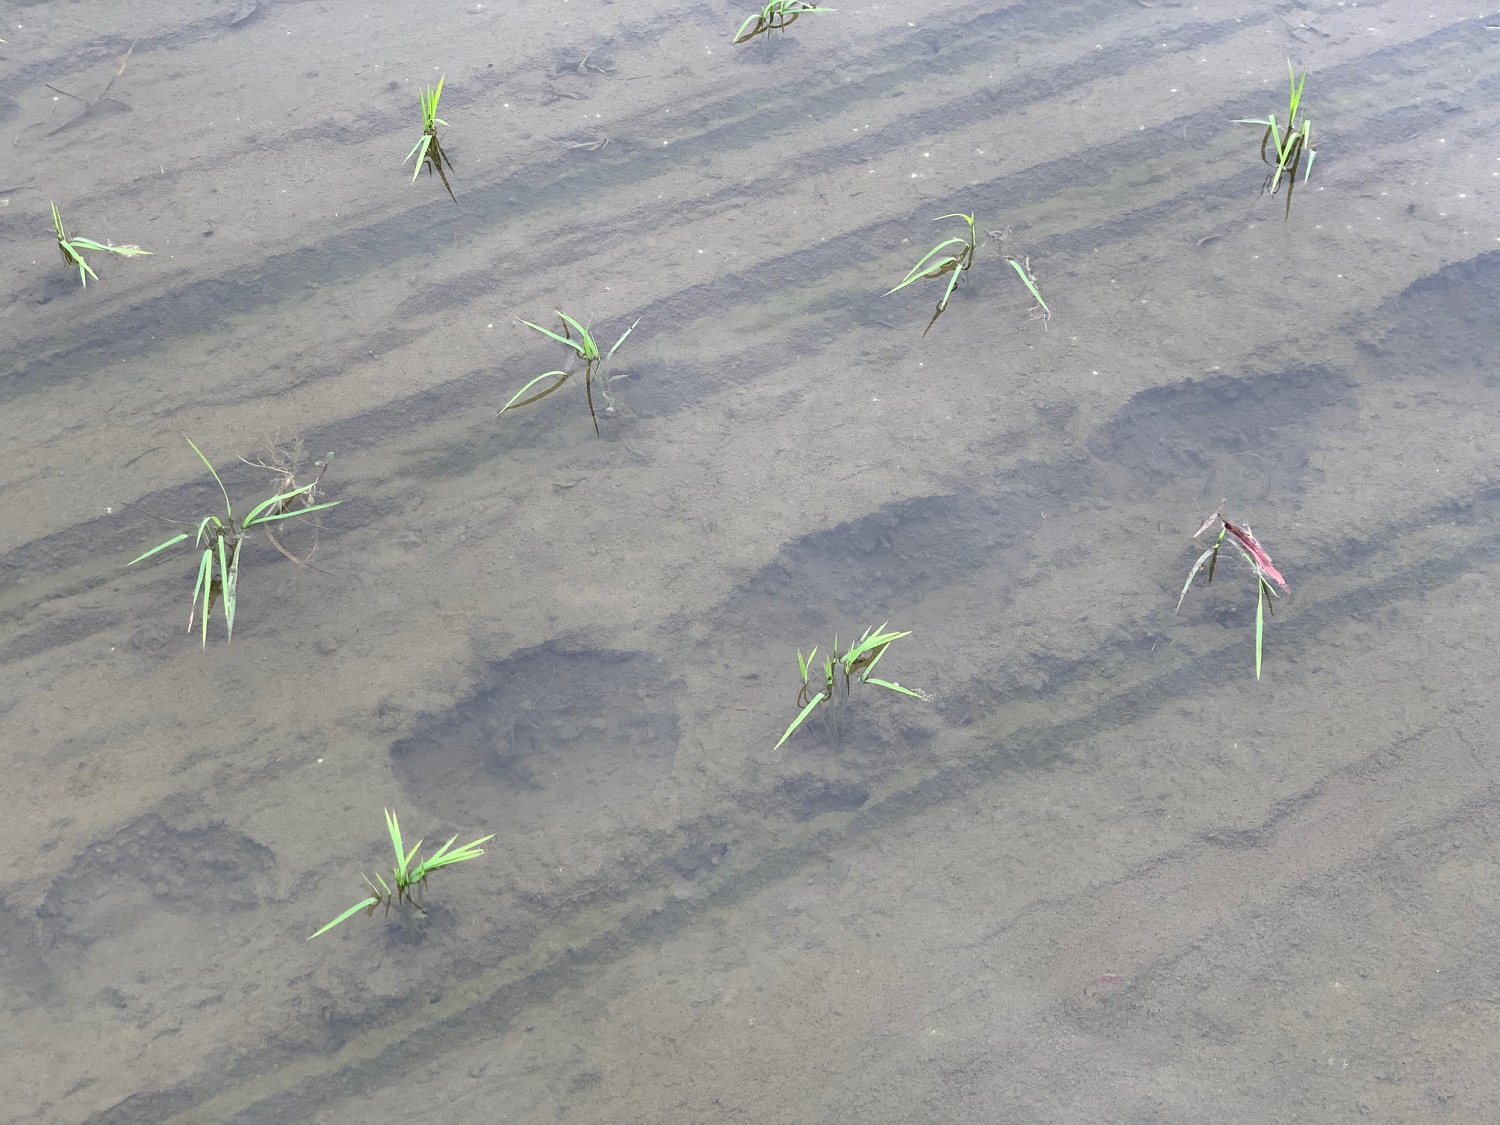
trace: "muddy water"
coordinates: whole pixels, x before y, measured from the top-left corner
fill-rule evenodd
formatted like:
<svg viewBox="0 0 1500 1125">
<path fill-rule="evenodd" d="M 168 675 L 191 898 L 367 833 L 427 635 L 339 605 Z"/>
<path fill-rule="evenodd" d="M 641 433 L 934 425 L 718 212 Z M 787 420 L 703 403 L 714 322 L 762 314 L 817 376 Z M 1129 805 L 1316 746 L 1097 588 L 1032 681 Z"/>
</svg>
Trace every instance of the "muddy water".
<svg viewBox="0 0 1500 1125">
<path fill-rule="evenodd" d="M 0 737 L 9 797 L 0 842 L 14 860 L 0 915 L 0 1090 L 17 1121 L 918 1121 L 1485 1120 L 1496 1115 L 1495 602 L 1500 556 L 1494 309 L 1500 301 L 1498 36 L 1460 5 L 944 3 L 809 15 L 771 43 L 729 49 L 738 8 L 577 2 L 357 9 L 284 1 L 248 13 L 230 4 L 10 5 L 0 48 L 3 352 L 0 368 Z M 188 549 L 123 564 L 223 502 L 181 435 L 211 456 L 239 513 L 275 488 L 273 447 L 335 453 L 322 492 L 341 506 L 277 534 L 245 545 L 232 647 L 216 613 L 205 652 L 185 631 L 195 564 Z M 908 630 L 879 668 L 929 700 L 856 689 L 841 749 L 815 723 L 772 750 L 796 710 L 796 652 L 886 621 Z M 363 893 L 359 875 L 389 865 L 380 809 L 431 843 L 495 833 L 483 859 L 433 875 L 418 943 L 379 915 L 303 940 Z M 1197 548 L 1187 536 L 1220 500 L 1266 544 L 1293 588 L 1266 626 L 1264 678 L 1254 680 L 1254 581 L 1236 558 L 1172 612 Z M 497 418 L 512 393 L 563 357 L 518 319 L 547 323 L 555 307 L 590 320 L 606 343 L 640 320 L 615 359 L 595 438 L 580 384 Z M 1305 67 L 1320 156 L 1284 222 L 1282 197 L 1263 198 L 1256 132 L 1230 120 L 1282 111 L 1286 56 Z M 984 232 L 972 271 L 930 333 L 931 285 L 882 297 L 961 210 Z M 456 198 L 399 166 L 414 138 L 418 85 L 442 75 Z M 86 290 L 56 257 L 48 201 L 77 235 L 147 247 L 153 257 L 102 261 Z M 1004 254 L 1027 259 L 1054 316 L 1039 319 Z"/>
</svg>

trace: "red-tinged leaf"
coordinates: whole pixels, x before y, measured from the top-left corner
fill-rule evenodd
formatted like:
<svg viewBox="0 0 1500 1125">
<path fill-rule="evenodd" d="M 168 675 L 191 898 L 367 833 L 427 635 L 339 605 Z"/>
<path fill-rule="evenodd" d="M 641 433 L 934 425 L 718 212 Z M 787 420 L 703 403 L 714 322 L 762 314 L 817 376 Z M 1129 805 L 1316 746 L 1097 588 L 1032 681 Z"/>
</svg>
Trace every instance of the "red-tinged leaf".
<svg viewBox="0 0 1500 1125">
<path fill-rule="evenodd" d="M 1269 555 L 1248 530 L 1223 520 L 1224 527 L 1254 559 L 1255 563 L 1265 574 L 1276 582 L 1285 592 L 1289 593 L 1289 587 L 1284 578 L 1273 564 Z"/>
</svg>

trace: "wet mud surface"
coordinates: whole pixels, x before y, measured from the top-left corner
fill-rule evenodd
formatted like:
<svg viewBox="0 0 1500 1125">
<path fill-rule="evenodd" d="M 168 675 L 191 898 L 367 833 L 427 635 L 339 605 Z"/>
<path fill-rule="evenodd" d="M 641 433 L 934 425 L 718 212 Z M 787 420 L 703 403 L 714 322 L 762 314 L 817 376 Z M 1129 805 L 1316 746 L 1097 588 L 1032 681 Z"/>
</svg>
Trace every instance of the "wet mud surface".
<svg viewBox="0 0 1500 1125">
<path fill-rule="evenodd" d="M 810 14 L 770 44 L 728 47 L 743 13 L 725 4 L 631 7 L 600 1 L 420 11 L 178 1 L 86 13 L 52 2 L 3 9 L 0 122 L 25 162 L 0 176 L 0 298 L 7 310 L 0 373 L 0 738 L 12 808 L 0 835 L 14 872 L 0 902 L 1 1092 L 19 1122 L 495 1121 L 910 1121 L 1486 1120 L 1495 1116 L 1496 657 L 1490 640 L 1500 572 L 1500 467 L 1494 351 L 1499 38 L 1457 5 L 1002 3 Z M 188 546 L 123 565 L 224 504 L 183 433 L 214 461 L 239 516 L 276 484 L 255 462 L 300 436 L 337 507 L 244 547 L 233 646 L 216 609 L 206 651 L 185 629 L 198 557 Z M 857 687 L 839 746 L 817 720 L 773 750 L 796 709 L 797 654 L 885 621 L 906 630 L 879 668 L 928 700 Z M 391 863 L 381 808 L 428 846 L 495 833 L 482 858 L 432 875 L 416 942 L 378 912 L 306 941 Z M 1254 680 L 1255 581 L 1237 557 L 1172 611 L 1200 545 L 1187 537 L 1220 500 L 1269 547 L 1292 588 L 1266 626 L 1264 676 Z M 518 320 L 550 323 L 560 307 L 613 340 L 627 326 L 595 438 L 580 383 L 498 418 L 500 405 L 564 354 Z M 1305 67 L 1321 154 L 1285 221 L 1243 118 L 1283 108 L 1285 58 Z M 929 333 L 930 288 L 882 295 L 948 227 L 933 216 L 977 213 L 976 265 Z M 418 86 L 442 75 L 456 198 L 398 163 L 413 141 Z M 48 200 L 78 234 L 151 248 L 151 258 L 103 260 L 86 290 L 56 259 Z M 1039 321 L 1005 254 L 1027 260 L 1054 314 Z"/>
</svg>

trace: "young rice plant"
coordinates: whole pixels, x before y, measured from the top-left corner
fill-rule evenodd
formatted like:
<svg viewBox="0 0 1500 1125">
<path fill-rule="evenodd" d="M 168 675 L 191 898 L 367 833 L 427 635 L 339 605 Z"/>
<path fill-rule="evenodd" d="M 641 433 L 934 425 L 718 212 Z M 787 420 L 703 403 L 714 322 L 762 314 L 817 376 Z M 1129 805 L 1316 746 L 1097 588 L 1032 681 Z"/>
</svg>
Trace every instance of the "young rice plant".
<svg viewBox="0 0 1500 1125">
<path fill-rule="evenodd" d="M 384 908 L 386 918 L 395 908 L 406 941 L 414 941 L 417 935 L 417 914 L 427 914 L 420 901 L 430 873 L 449 866 L 474 859 L 484 854 L 481 845 L 494 838 L 494 833 L 454 849 L 455 834 L 427 860 L 417 860 L 417 854 L 423 841 L 419 839 L 409 850 L 405 848 L 396 814 L 392 809 L 385 809 L 385 816 L 395 862 L 389 883 L 378 871 L 374 881 L 362 874 L 371 894 L 316 931 L 307 940 L 320 936 L 363 910 L 369 918 L 379 906 Z"/>
<path fill-rule="evenodd" d="M 440 77 L 437 87 L 425 87 L 419 91 L 419 96 L 423 121 L 423 134 L 403 162 L 416 158 L 413 177 L 414 183 L 425 165 L 430 175 L 435 170 L 452 199 L 456 201 L 444 169 L 452 170 L 453 166 L 442 148 L 437 135 L 437 125 L 448 127 L 448 123 L 436 116 L 446 75 Z"/>
<path fill-rule="evenodd" d="M 1267 611 L 1274 613 L 1271 599 L 1279 596 L 1273 587 L 1272 582 L 1289 594 L 1289 587 L 1267 553 L 1248 528 L 1234 525 L 1222 516 L 1223 501 L 1218 510 L 1206 519 L 1191 538 L 1196 539 L 1216 523 L 1221 523 L 1221 530 L 1213 545 L 1199 556 L 1184 583 L 1177 607 L 1179 611 L 1194 578 L 1206 568 L 1207 584 L 1212 582 L 1219 553 L 1226 539 L 1230 539 L 1257 576 L 1257 600 L 1255 646 L 1255 669 L 1257 681 L 1261 678 L 1264 623 L 1264 617 Z"/>
<path fill-rule="evenodd" d="M 629 327 L 602 357 L 596 342 L 587 326 L 559 310 L 555 310 L 564 325 L 564 333 L 560 335 L 535 323 L 523 321 L 521 323 L 564 345 L 573 352 L 566 369 L 545 372 L 529 381 L 497 412 L 502 415 L 508 410 L 534 403 L 559 389 L 571 376 L 574 364 L 581 358 L 585 363 L 584 379 L 587 403 L 596 434 L 600 433 L 593 398 L 593 383 L 597 377 L 603 395 L 608 403 L 607 377 L 604 373 L 605 366 L 638 324 L 639 319 Z M 555 380 L 544 389 L 528 396 L 535 386 L 548 379 Z"/>
<path fill-rule="evenodd" d="M 953 218 L 963 219 L 968 227 L 967 237 L 952 236 L 935 246 L 914 265 L 903 280 L 884 295 L 890 295 L 920 280 L 937 278 L 951 274 L 943 294 L 923 333 L 924 337 L 945 309 L 964 272 L 972 267 L 975 251 L 974 215 L 955 213 L 938 217 L 935 221 Z"/>
<path fill-rule="evenodd" d="M 113 253 L 126 257 L 148 256 L 153 253 L 133 245 L 116 246 L 81 237 L 68 238 L 57 207 L 54 201 L 51 208 L 57 242 L 65 265 L 78 267 L 81 285 L 86 288 L 88 276 L 99 280 L 97 275 L 85 259 L 81 251 L 89 250 Z"/>
<path fill-rule="evenodd" d="M 226 627 L 226 643 L 231 642 L 237 606 L 237 585 L 241 550 L 251 529 L 330 508 L 342 501 L 310 502 L 319 481 L 274 495 L 254 506 L 242 520 L 234 517 L 227 492 L 212 464 L 189 437 L 188 443 L 218 484 L 225 501 L 225 515 L 222 519 L 215 514 L 206 515 L 198 524 L 195 538 L 186 532 L 177 535 L 131 560 L 130 565 L 143 561 L 192 537 L 201 551 L 187 629 L 191 633 L 201 597 L 203 604 L 201 622 L 202 644 L 206 649 L 209 616 L 215 603 L 223 598 Z M 292 505 L 299 497 L 304 503 L 299 506 Z"/>
<path fill-rule="evenodd" d="M 1051 317 L 1050 310 L 1041 294 L 1029 267 L 1029 258 L 1006 254 L 1007 260 L 1018 275 L 1037 304 L 1031 311 L 1033 318 L 1040 318 L 1045 328 Z"/>
<path fill-rule="evenodd" d="M 752 40 L 758 36 L 766 35 L 768 42 L 770 31 L 784 30 L 803 14 L 834 11 L 835 9 L 814 6 L 801 0 L 770 0 L 761 11 L 746 17 L 731 44 L 736 45 Z"/>
<path fill-rule="evenodd" d="M 889 632 L 884 624 L 878 629 L 866 629 L 859 640 L 842 654 L 836 637 L 830 655 L 825 657 L 820 673 L 816 663 L 817 647 L 805 658 L 797 652 L 802 681 L 796 703 L 799 711 L 776 745 L 777 750 L 792 736 L 819 707 L 823 707 L 824 726 L 835 747 L 841 747 L 845 728 L 845 716 L 851 685 L 855 682 L 872 684 L 904 695 L 924 700 L 928 698 L 923 692 L 904 687 L 895 682 L 872 677 L 871 672 L 890 644 L 911 632 Z"/>
<path fill-rule="evenodd" d="M 1311 122 L 1305 119 L 1298 125 L 1297 119 L 1306 73 L 1305 68 L 1299 78 L 1294 74 L 1292 63 L 1287 60 L 1290 90 L 1286 121 L 1279 125 L 1273 112 L 1264 119 L 1236 119 L 1235 123 L 1247 123 L 1264 127 L 1260 158 L 1272 169 L 1267 175 L 1261 191 L 1276 195 L 1285 176 L 1287 189 L 1284 221 L 1288 218 L 1299 165 L 1305 154 L 1307 162 L 1303 177 L 1304 184 L 1310 174 L 1316 151 L 1312 148 Z M 1274 163 L 1270 157 L 1271 150 L 1276 156 Z"/>
</svg>

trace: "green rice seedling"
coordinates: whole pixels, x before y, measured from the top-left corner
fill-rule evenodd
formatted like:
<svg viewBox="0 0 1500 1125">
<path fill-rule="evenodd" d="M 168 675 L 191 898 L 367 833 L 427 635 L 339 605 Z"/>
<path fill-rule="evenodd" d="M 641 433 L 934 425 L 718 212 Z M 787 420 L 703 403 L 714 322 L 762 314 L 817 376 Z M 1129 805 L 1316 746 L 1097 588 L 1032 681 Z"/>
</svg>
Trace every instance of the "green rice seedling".
<svg viewBox="0 0 1500 1125">
<path fill-rule="evenodd" d="M 589 328 L 568 315 L 554 310 L 564 324 L 564 333 L 560 335 L 540 325 L 525 321 L 521 323 L 566 346 L 573 352 L 566 369 L 549 371 L 529 381 L 497 412 L 503 415 L 506 411 L 533 403 L 553 393 L 569 379 L 577 360 L 582 359 L 585 365 L 584 378 L 587 403 L 596 433 L 600 433 L 593 398 L 593 381 L 598 378 L 602 393 L 608 403 L 607 377 L 604 373 L 605 366 L 638 324 L 639 320 L 629 326 L 603 357 Z M 538 384 L 550 379 L 554 381 L 542 391 L 527 395 Z"/>
<path fill-rule="evenodd" d="M 1213 545 L 1199 556 L 1184 583 L 1177 607 L 1178 612 L 1194 579 L 1201 572 L 1206 570 L 1207 582 L 1211 583 L 1220 550 L 1227 537 L 1232 541 L 1245 561 L 1250 565 L 1257 578 L 1257 600 L 1255 646 L 1255 667 L 1257 681 L 1261 676 L 1265 612 L 1274 612 L 1271 599 L 1279 596 L 1273 587 L 1272 582 L 1289 594 L 1289 586 L 1267 553 L 1248 528 L 1232 524 L 1222 516 L 1223 501 L 1217 510 L 1206 519 L 1191 538 L 1195 539 L 1210 529 L 1215 522 L 1221 523 L 1221 530 Z"/>
<path fill-rule="evenodd" d="M 1038 317 L 1043 321 L 1044 331 L 1051 316 L 1050 310 L 1041 294 L 1029 267 L 1029 257 L 1018 257 L 1007 253 L 1007 259 L 1037 303 L 1037 307 L 1031 310 L 1033 318 Z"/>
<path fill-rule="evenodd" d="M 924 692 L 904 687 L 895 682 L 872 677 L 870 673 L 893 641 L 910 635 L 910 631 L 890 632 L 884 624 L 877 629 L 866 629 L 858 641 L 841 654 L 837 637 L 832 647 L 832 655 L 825 656 L 819 675 L 816 661 L 817 647 L 805 658 L 797 652 L 802 681 L 796 703 L 799 711 L 776 745 L 777 750 L 799 729 L 815 710 L 822 706 L 825 727 L 835 747 L 841 747 L 845 725 L 845 714 L 852 682 L 867 683 L 918 699 L 928 699 Z"/>
<path fill-rule="evenodd" d="M 801 0 L 770 0 L 761 11 L 745 18 L 731 45 L 737 45 L 751 40 L 761 35 L 766 35 L 769 42 L 769 32 L 776 30 L 784 30 L 803 14 L 835 11 L 835 9 L 814 6 Z"/>
<path fill-rule="evenodd" d="M 1019 252 L 1013 253 L 1006 251 L 1005 247 L 1011 236 L 1011 228 L 1007 227 L 1002 230 L 988 230 L 987 235 L 995 240 L 998 248 L 1020 278 L 1037 304 L 1029 311 L 1033 319 L 1042 319 L 1045 331 L 1051 316 L 1050 309 L 1042 296 L 1034 275 L 1030 271 L 1029 256 Z"/>
<path fill-rule="evenodd" d="M 389 882 L 378 871 L 374 881 L 362 874 L 371 894 L 316 931 L 307 940 L 320 936 L 363 910 L 369 918 L 377 908 L 383 907 L 386 917 L 395 908 L 406 941 L 415 941 L 417 934 L 417 914 L 427 914 L 420 901 L 430 874 L 445 867 L 474 859 L 484 854 L 481 845 L 494 838 L 494 833 L 454 849 L 455 834 L 427 860 L 417 860 L 417 854 L 423 841 L 419 841 L 408 850 L 404 844 L 395 811 L 386 808 L 385 816 L 395 862 Z"/>
<path fill-rule="evenodd" d="M 436 116 L 445 79 L 445 75 L 440 77 L 437 87 L 424 87 L 419 93 L 423 122 L 423 134 L 403 162 L 416 158 L 413 177 L 413 183 L 425 165 L 430 175 L 434 170 L 438 174 L 449 194 L 457 202 L 443 169 L 452 170 L 453 166 L 442 148 L 437 135 L 437 125 L 448 127 L 448 123 Z"/>
<path fill-rule="evenodd" d="M 1274 113 L 1263 119 L 1236 119 L 1234 123 L 1247 123 L 1264 127 L 1260 158 L 1272 169 L 1267 175 L 1261 191 L 1275 195 L 1286 177 L 1287 194 L 1284 220 L 1288 219 L 1297 172 L 1305 154 L 1306 160 L 1303 183 L 1309 178 L 1316 151 L 1312 148 L 1311 122 L 1305 119 L 1299 124 L 1297 120 L 1306 74 L 1305 68 L 1300 76 L 1296 76 L 1289 58 L 1287 62 L 1290 91 L 1285 125 L 1278 124 Z M 1276 158 L 1274 163 L 1269 156 L 1273 150 Z"/>
<path fill-rule="evenodd" d="M 86 287 L 88 277 L 99 280 L 97 275 L 85 259 L 81 251 L 88 250 L 108 252 L 127 257 L 148 256 L 153 253 L 137 246 L 105 244 L 87 238 L 77 237 L 69 238 L 66 233 L 57 207 L 54 201 L 51 208 L 57 242 L 65 264 L 70 267 L 77 265 L 82 286 Z"/>
<path fill-rule="evenodd" d="M 199 522 L 195 537 L 184 531 L 131 560 L 127 566 L 143 561 L 190 538 L 201 552 L 187 629 L 192 632 L 201 596 L 203 603 L 201 623 L 202 645 L 206 648 L 208 620 L 214 604 L 222 598 L 226 625 L 226 642 L 231 642 L 237 604 L 237 586 L 241 548 L 253 528 L 331 508 L 342 501 L 311 502 L 322 475 L 313 483 L 274 495 L 254 506 L 243 519 L 234 518 L 227 491 L 211 463 L 189 437 L 188 443 L 218 484 L 225 499 L 225 518 L 210 513 Z M 214 575 L 215 561 L 218 565 L 218 575 Z M 300 498 L 303 504 L 293 505 Z"/>
<path fill-rule="evenodd" d="M 937 244 L 909 271 L 904 279 L 884 295 L 890 295 L 920 280 L 937 278 L 951 274 L 944 292 L 923 333 L 924 337 L 938 317 L 944 311 L 964 272 L 972 267 L 975 251 L 974 215 L 955 213 L 937 217 L 936 221 L 952 218 L 962 218 L 968 226 L 967 237 L 953 236 Z"/>
</svg>

